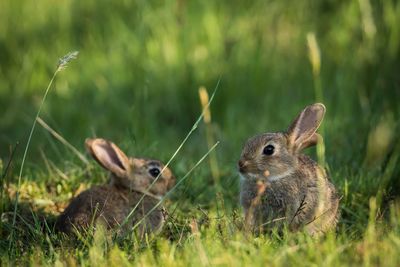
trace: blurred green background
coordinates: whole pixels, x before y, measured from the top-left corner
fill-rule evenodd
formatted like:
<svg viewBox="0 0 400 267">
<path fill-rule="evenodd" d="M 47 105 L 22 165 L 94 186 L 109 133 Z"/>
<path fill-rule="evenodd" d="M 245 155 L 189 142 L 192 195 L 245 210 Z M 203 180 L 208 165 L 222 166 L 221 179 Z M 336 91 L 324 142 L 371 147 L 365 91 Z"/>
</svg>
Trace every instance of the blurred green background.
<svg viewBox="0 0 400 267">
<path fill-rule="evenodd" d="M 220 80 L 219 88 L 211 105 L 213 137 L 221 142 L 216 150 L 222 190 L 230 205 L 237 207 L 238 182 L 236 163 L 246 138 L 261 132 L 284 130 L 303 107 L 320 100 L 328 107 L 323 126 L 327 163 L 333 180 L 342 195 L 346 219 L 346 208 L 364 210 L 359 217 L 368 213 L 368 199 L 382 189 L 387 200 L 399 197 L 398 138 L 400 106 L 400 5 L 397 1 L 383 0 L 237 1 L 169 1 L 42 0 L 38 1 L 2 0 L 0 5 L 0 157 L 6 166 L 12 147 L 19 143 L 8 178 L 11 183 L 15 183 L 29 131 L 48 83 L 57 65 L 57 60 L 68 52 L 76 50 L 80 52 L 78 59 L 70 63 L 67 69 L 59 73 L 42 110 L 41 118 L 82 153 L 84 138 L 95 136 L 111 139 L 130 154 L 168 160 L 202 112 L 197 89 L 204 85 L 211 94 Z M 56 172 L 49 172 L 48 161 L 67 175 L 85 165 L 67 147 L 51 136 L 48 131 L 37 125 L 28 154 L 23 179 L 51 183 L 60 180 Z M 196 204 L 213 204 L 215 188 L 206 160 L 181 187 L 181 198 Z M 183 176 L 208 149 L 203 124 L 171 164 L 178 178 Z M 310 63 L 310 48 L 320 59 L 320 69 Z M 74 181 L 88 178 L 78 177 Z"/>
</svg>

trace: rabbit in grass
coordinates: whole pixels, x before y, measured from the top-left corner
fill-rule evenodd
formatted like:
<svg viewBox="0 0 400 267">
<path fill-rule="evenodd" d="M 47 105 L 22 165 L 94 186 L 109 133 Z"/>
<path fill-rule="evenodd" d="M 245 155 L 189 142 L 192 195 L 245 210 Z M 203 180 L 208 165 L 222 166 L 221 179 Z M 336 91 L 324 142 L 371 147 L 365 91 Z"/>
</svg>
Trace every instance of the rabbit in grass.
<svg viewBox="0 0 400 267">
<path fill-rule="evenodd" d="M 303 149 L 316 145 L 321 136 L 316 132 L 325 114 L 325 105 L 317 103 L 305 108 L 289 127 L 286 132 L 266 133 L 252 137 L 244 145 L 238 165 L 241 178 L 240 198 L 242 206 L 245 212 L 245 226 L 252 230 L 259 231 L 275 228 L 281 229 L 285 224 L 291 232 L 303 229 L 308 233 L 315 236 L 335 228 L 339 215 L 338 210 L 339 198 L 334 186 L 329 180 L 325 171 L 309 157 L 301 153 Z"/>
<path fill-rule="evenodd" d="M 94 186 L 75 197 L 64 211 L 58 218 L 56 224 L 56 229 L 67 234 L 86 229 L 91 225 L 95 226 L 99 222 L 103 223 L 109 230 L 121 226 L 128 216 L 127 223 L 124 224 L 122 228 L 124 232 L 128 231 L 136 224 L 142 220 L 142 222 L 139 226 L 139 233 L 141 234 L 153 232 L 158 230 L 162 227 L 164 220 L 163 212 L 161 207 L 156 207 L 160 200 L 175 183 L 175 178 L 169 168 L 164 169 L 164 165 L 160 161 L 148 159 L 128 157 L 112 142 L 102 139 L 87 139 L 85 143 L 87 149 L 95 160 L 103 167 L 111 172 L 111 182 L 108 184 Z M 150 186 L 154 181 L 154 185 Z"/>
</svg>

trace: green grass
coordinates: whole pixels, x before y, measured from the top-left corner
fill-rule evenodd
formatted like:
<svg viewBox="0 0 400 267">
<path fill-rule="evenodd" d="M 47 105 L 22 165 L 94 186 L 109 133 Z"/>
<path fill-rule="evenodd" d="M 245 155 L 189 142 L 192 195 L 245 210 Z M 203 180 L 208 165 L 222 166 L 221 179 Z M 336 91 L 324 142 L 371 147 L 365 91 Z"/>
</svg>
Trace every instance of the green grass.
<svg viewBox="0 0 400 267">
<path fill-rule="evenodd" d="M 400 87 L 400 4 L 392 0 L 308 1 L 124 1 L 115 2 L 87 0 L 41 1 L 2 0 L 0 4 L 0 166 L 1 187 L 0 258 L 3 264 L 91 265 L 215 265 L 219 266 L 266 265 L 377 265 L 398 266 L 400 262 L 400 138 Z M 205 160 L 180 184 L 165 203 L 171 217 L 162 234 L 140 242 L 132 238 L 114 239 L 101 231 L 81 241 L 63 239 L 52 231 L 54 220 L 76 191 L 107 181 L 106 174 L 92 159 L 88 165 L 71 148 L 52 136 L 49 131 L 38 125 L 33 133 L 22 174 L 16 224 L 12 224 L 15 197 L 23 154 L 31 127 L 59 58 L 72 50 L 80 50 L 79 58 L 58 75 L 41 111 L 41 118 L 82 154 L 84 138 L 96 136 L 111 139 L 131 155 L 154 157 L 167 163 L 202 112 L 197 90 L 204 85 L 210 94 L 220 80 L 218 90 L 211 104 L 212 124 L 200 124 L 170 164 L 179 181 L 209 149 L 209 134 L 219 143 L 214 152 L 219 169 L 219 184 L 215 185 L 209 162 Z M 300 233 L 279 235 L 251 236 L 242 231 L 243 216 L 238 202 L 239 180 L 235 166 L 246 138 L 261 132 L 284 130 L 303 106 L 320 100 L 328 107 L 322 131 L 326 145 L 306 152 L 324 163 L 341 195 L 341 219 L 336 233 L 317 240 Z M 321 62 L 320 69 L 311 64 L 309 57 L 309 33 L 315 34 Z"/>
</svg>

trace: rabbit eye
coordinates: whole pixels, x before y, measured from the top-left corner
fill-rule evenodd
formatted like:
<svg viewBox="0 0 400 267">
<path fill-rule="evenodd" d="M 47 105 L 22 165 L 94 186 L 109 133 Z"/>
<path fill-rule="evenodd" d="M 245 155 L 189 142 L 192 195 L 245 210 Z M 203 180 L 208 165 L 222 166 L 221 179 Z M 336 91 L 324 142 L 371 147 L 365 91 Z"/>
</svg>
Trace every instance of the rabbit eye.
<svg viewBox="0 0 400 267">
<path fill-rule="evenodd" d="M 264 155 L 268 155 L 268 156 L 273 154 L 274 152 L 275 147 L 272 145 L 266 145 L 268 146 L 264 147 L 263 152 Z"/>
<path fill-rule="evenodd" d="M 151 175 L 155 178 L 160 174 L 160 170 L 157 168 L 151 168 L 149 171 L 150 175 Z"/>
</svg>

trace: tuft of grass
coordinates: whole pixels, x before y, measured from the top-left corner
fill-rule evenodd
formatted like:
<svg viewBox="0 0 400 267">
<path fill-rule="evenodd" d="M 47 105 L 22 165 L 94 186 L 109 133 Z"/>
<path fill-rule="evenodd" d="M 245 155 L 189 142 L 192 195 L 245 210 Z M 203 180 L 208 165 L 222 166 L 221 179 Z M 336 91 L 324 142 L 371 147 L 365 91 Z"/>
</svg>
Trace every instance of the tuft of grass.
<svg viewBox="0 0 400 267">
<path fill-rule="evenodd" d="M 312 69 L 313 79 L 313 83 L 315 94 L 315 98 L 316 102 L 320 102 L 323 103 L 324 101 L 322 83 L 320 75 L 321 71 L 321 58 L 320 49 L 316 38 L 315 33 L 311 32 L 307 34 L 307 42 L 309 53 L 309 59 Z M 325 145 L 323 141 L 324 140 L 320 140 L 317 145 L 317 154 L 318 162 L 321 166 L 326 167 L 325 150 Z M 324 129 L 324 123 L 319 128 L 319 132 L 323 137 L 325 132 Z"/>
<path fill-rule="evenodd" d="M 199 88 L 199 96 L 201 105 L 203 110 L 205 110 L 204 116 L 203 118 L 205 125 L 205 126 L 207 145 L 209 149 L 215 144 L 215 141 L 213 127 L 211 121 L 211 113 L 209 105 L 209 96 L 207 91 L 205 87 L 203 86 Z M 214 182 L 215 186 L 220 186 L 220 171 L 218 165 L 217 154 L 215 153 L 211 153 L 209 159 L 210 169 Z"/>
</svg>

